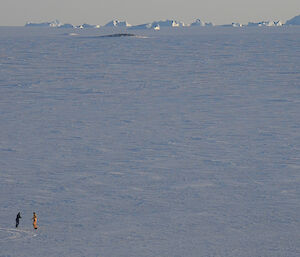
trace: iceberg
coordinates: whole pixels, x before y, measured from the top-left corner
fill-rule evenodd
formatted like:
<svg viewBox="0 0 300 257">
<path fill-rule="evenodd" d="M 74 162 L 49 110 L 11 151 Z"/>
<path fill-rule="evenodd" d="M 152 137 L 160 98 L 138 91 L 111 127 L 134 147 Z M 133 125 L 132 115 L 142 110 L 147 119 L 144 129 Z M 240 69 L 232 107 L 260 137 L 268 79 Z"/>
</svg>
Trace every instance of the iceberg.
<svg viewBox="0 0 300 257">
<path fill-rule="evenodd" d="M 93 28 L 100 28 L 100 25 L 94 25 L 86 24 L 87 23 L 83 24 L 76 27 L 82 29 Z"/>
<path fill-rule="evenodd" d="M 193 27 L 198 26 L 202 27 L 207 26 L 214 26 L 213 23 L 209 22 L 208 23 L 204 22 L 199 19 L 195 19 L 197 20 L 192 23 L 189 25 Z"/>
<path fill-rule="evenodd" d="M 50 22 L 35 23 L 29 22 L 28 21 L 25 25 L 25 27 L 44 27 L 61 28 L 73 28 L 75 27 L 71 24 L 64 24 L 57 20 L 54 21 Z"/>
<path fill-rule="evenodd" d="M 38 23 L 27 22 L 25 25 L 25 27 L 50 27 L 50 24 L 52 23 L 48 22 Z"/>
<path fill-rule="evenodd" d="M 283 23 L 280 21 L 274 21 L 274 26 L 283 26 Z"/>
<path fill-rule="evenodd" d="M 161 29 L 160 28 L 159 24 L 147 23 L 145 24 L 143 24 L 132 26 L 129 28 L 133 30 L 152 29 L 157 31 Z"/>
<path fill-rule="evenodd" d="M 130 27 L 133 25 L 131 25 L 125 21 L 124 21 L 113 20 L 109 22 L 103 27 Z"/>
<path fill-rule="evenodd" d="M 296 16 L 291 19 L 287 21 L 286 21 L 285 25 L 300 25 L 300 15 Z"/>
<path fill-rule="evenodd" d="M 243 27 L 243 24 L 233 22 L 231 25 L 233 27 Z"/>
<path fill-rule="evenodd" d="M 205 23 L 205 26 L 211 27 L 215 25 L 211 22 L 207 22 L 209 23 Z"/>
<path fill-rule="evenodd" d="M 152 29 L 157 31 L 161 29 L 161 27 L 181 27 L 185 26 L 183 22 L 172 20 L 167 20 L 163 21 L 155 21 L 151 23 L 147 23 L 138 25 L 132 26 L 129 28 L 134 30 L 137 29 Z"/>
<path fill-rule="evenodd" d="M 154 28 L 159 26 L 160 28 L 163 27 L 183 27 L 186 25 L 183 22 L 174 20 L 167 20 L 163 21 L 156 21 L 152 23 L 152 28 Z"/>
<path fill-rule="evenodd" d="M 57 28 L 74 28 L 74 25 L 70 24 L 66 23 L 68 24 L 63 24 Z"/>
<path fill-rule="evenodd" d="M 205 26 L 205 22 L 204 22 L 199 19 L 195 19 L 197 20 L 189 25 L 192 26 Z"/>
<path fill-rule="evenodd" d="M 232 22 L 234 23 L 229 24 L 221 25 L 221 27 L 243 27 L 243 24 Z"/>
<path fill-rule="evenodd" d="M 50 23 L 50 27 L 59 27 L 63 25 L 60 21 L 56 20 Z"/>
<path fill-rule="evenodd" d="M 282 26 L 282 22 L 280 21 L 262 21 L 257 23 L 251 22 L 250 22 L 246 25 L 249 27 L 269 27 L 278 26 Z"/>
<path fill-rule="evenodd" d="M 135 29 L 133 30 L 138 29 L 136 30 L 143 29 L 152 29 L 152 23 L 147 23 L 145 24 L 135 25 L 130 27 L 130 29 Z"/>
</svg>

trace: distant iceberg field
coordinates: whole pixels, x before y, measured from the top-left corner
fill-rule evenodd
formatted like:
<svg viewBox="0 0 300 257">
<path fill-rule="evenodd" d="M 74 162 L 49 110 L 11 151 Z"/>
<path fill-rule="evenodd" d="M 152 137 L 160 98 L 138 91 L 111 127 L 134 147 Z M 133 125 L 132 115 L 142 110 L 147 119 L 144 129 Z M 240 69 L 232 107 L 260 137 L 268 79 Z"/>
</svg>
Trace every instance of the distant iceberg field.
<svg viewBox="0 0 300 257">
<path fill-rule="evenodd" d="M 104 25 L 103 27 L 110 28 L 122 28 L 141 29 L 145 29 L 160 30 L 161 27 L 174 27 L 172 28 L 181 27 L 201 27 L 214 26 L 213 22 L 205 22 L 200 19 L 196 19 L 195 21 L 190 24 L 185 24 L 184 22 L 175 20 L 170 20 L 156 21 L 149 23 L 134 25 L 132 25 L 126 21 L 113 20 Z M 300 25 L 300 15 L 288 20 L 285 24 L 281 21 L 269 21 L 253 22 L 249 22 L 245 25 L 240 23 L 234 22 L 230 24 L 218 25 L 224 27 L 246 27 L 244 26 L 253 27 L 277 27 L 285 25 Z M 48 22 L 36 23 L 29 22 L 24 25 L 27 27 L 42 27 L 65 28 L 79 28 L 83 29 L 90 28 L 101 28 L 101 25 L 96 25 L 84 24 L 76 26 L 69 24 L 64 24 L 57 20 L 52 22 Z"/>
</svg>

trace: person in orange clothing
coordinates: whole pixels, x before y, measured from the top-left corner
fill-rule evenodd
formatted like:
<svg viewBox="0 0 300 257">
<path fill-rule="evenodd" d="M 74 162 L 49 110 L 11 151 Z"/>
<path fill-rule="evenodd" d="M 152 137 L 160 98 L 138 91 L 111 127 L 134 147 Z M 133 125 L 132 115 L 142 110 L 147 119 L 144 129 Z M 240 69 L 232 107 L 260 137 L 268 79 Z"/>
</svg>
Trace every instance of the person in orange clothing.
<svg viewBox="0 0 300 257">
<path fill-rule="evenodd" d="M 33 216 L 32 221 L 33 219 L 33 225 L 34 229 L 37 229 L 38 228 L 37 223 L 37 217 L 35 212 L 33 212 Z"/>
</svg>

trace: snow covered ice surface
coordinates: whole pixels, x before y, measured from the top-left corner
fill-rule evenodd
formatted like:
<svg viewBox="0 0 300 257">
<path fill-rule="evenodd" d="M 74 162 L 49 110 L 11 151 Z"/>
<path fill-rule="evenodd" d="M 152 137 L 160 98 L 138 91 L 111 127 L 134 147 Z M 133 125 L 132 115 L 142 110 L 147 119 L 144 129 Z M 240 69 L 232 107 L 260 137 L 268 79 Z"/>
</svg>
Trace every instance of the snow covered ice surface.
<svg viewBox="0 0 300 257">
<path fill-rule="evenodd" d="M 73 30 L 1 27 L 0 32 L 0 257 L 80 256 L 115 257 L 197 257 L 206 256 L 251 257 L 255 256 L 286 257 L 300 257 L 300 27 L 272 28 L 191 28 L 170 30 L 129 32 L 142 37 L 96 38 L 101 33 L 97 30 L 75 31 L 79 35 L 72 37 Z M 31 220 L 33 210 L 37 213 L 39 230 L 33 231 Z M 15 229 L 15 217 L 21 211 L 20 227 Z"/>
</svg>

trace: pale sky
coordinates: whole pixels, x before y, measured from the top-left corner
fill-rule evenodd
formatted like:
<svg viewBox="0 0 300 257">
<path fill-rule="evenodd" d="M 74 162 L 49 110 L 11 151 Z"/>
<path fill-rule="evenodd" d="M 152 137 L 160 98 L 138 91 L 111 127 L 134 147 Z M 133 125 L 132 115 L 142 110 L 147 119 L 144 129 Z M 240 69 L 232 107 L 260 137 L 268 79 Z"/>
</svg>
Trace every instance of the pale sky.
<svg viewBox="0 0 300 257">
<path fill-rule="evenodd" d="M 300 0 L 205 0 L 106 0 L 0 0 L 0 26 L 22 26 L 27 22 L 41 22 L 52 21 L 57 19 L 63 23 L 70 23 L 74 25 L 79 25 L 85 23 L 97 25 L 103 25 L 113 19 L 125 20 L 131 24 L 135 25 L 158 20 L 173 19 L 182 21 L 186 23 L 190 23 L 198 18 L 206 22 L 212 22 L 217 25 L 238 22 L 245 24 L 251 21 L 256 22 L 264 20 L 280 20 L 284 22 L 293 17 L 300 14 Z"/>
</svg>

